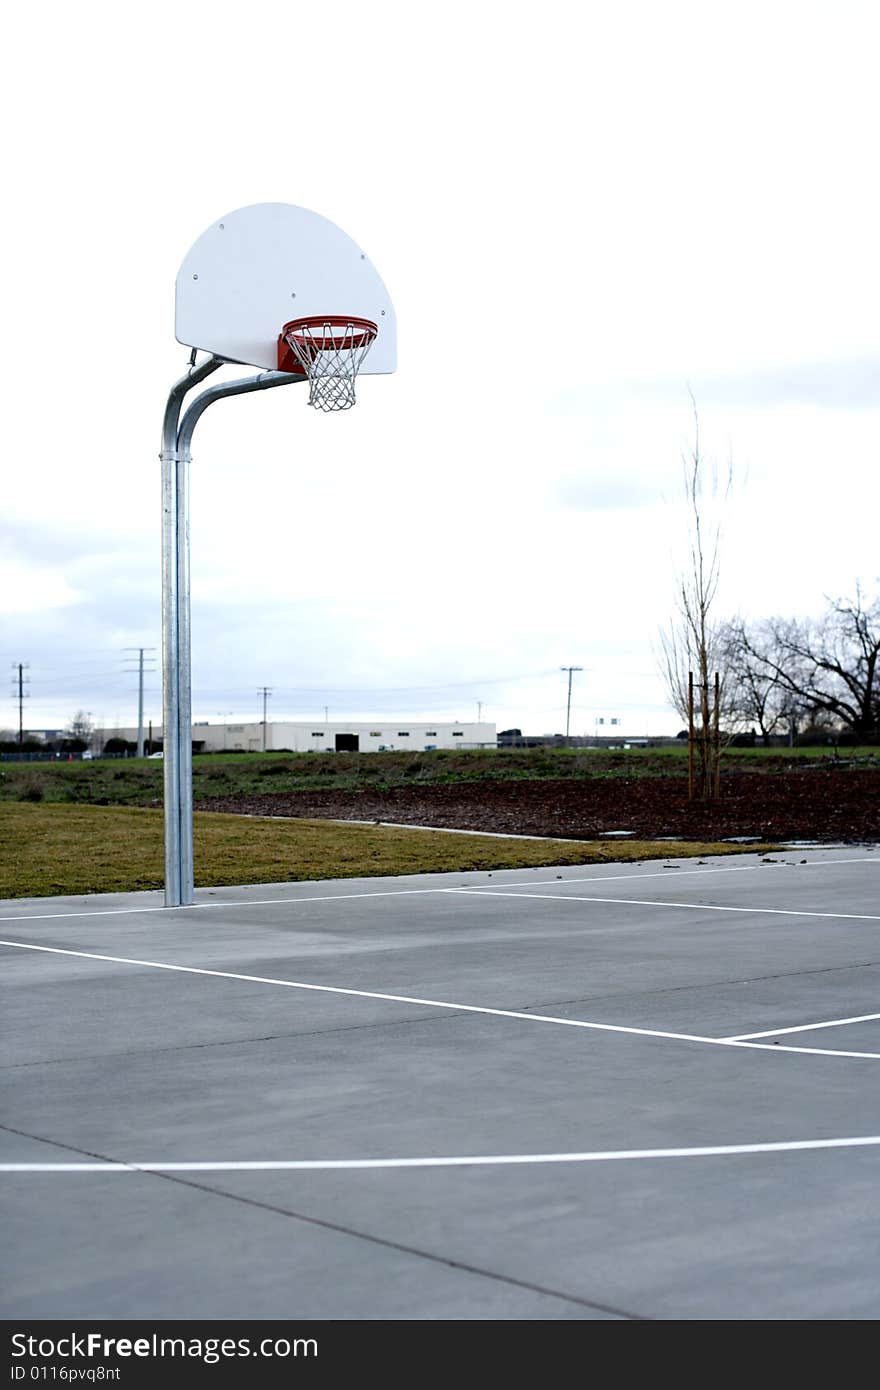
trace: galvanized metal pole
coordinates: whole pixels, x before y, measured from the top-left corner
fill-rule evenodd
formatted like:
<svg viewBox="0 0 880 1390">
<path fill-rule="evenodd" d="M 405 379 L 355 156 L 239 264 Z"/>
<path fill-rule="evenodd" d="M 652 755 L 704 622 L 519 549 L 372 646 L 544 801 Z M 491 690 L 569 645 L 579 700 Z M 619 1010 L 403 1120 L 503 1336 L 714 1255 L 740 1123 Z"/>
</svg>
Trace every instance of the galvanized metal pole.
<svg viewBox="0 0 880 1390">
<path fill-rule="evenodd" d="M 162 634 L 165 873 L 165 906 L 178 906 L 192 901 L 192 888 L 187 892 L 181 870 L 181 798 L 182 770 L 180 766 L 181 705 L 180 694 L 181 671 L 185 665 L 187 686 L 189 679 L 189 650 L 181 650 L 181 615 L 188 636 L 189 624 L 187 489 L 181 488 L 178 434 L 181 405 L 188 391 L 221 365 L 219 361 L 211 358 L 199 366 L 191 365 L 189 372 L 175 384 L 169 395 L 163 425 L 161 458 L 162 466 Z M 181 550 L 185 560 L 183 577 L 180 568 Z"/>
<path fill-rule="evenodd" d="M 177 748 L 178 801 L 180 860 L 179 867 L 181 904 L 192 904 L 194 892 L 193 827 L 192 818 L 192 706 L 191 683 L 191 623 L 189 481 L 191 457 L 188 449 L 179 449 L 177 469 L 178 529 L 177 534 L 178 606 L 178 671 L 177 694 L 178 707 Z"/>
<path fill-rule="evenodd" d="M 178 623 L 179 609 L 178 574 L 178 538 L 177 450 L 162 450 L 162 632 L 164 796 L 165 906 L 181 905 L 179 774 L 177 759 L 179 720 L 179 698 L 178 681 L 179 659 Z"/>
<path fill-rule="evenodd" d="M 162 636 L 165 865 L 165 905 L 170 907 L 192 904 L 194 894 L 192 802 L 192 727 L 189 509 L 189 480 L 192 432 L 205 409 L 217 399 L 304 380 L 290 373 L 269 372 L 208 388 L 190 404 L 181 421 L 180 412 L 185 394 L 223 363 L 213 357 L 191 371 L 172 388 L 166 409 L 161 453 L 163 512 L 162 535 Z"/>
</svg>

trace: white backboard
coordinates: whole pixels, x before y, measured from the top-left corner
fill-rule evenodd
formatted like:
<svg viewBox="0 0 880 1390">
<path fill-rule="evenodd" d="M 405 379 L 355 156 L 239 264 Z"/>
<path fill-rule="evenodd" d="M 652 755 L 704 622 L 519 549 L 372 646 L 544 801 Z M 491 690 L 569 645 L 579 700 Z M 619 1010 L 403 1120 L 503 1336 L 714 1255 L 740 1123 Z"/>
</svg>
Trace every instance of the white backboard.
<svg viewBox="0 0 880 1390">
<path fill-rule="evenodd" d="M 396 321 L 390 297 L 378 273 L 359 246 L 335 224 L 309 210 L 280 202 L 247 206 L 220 217 L 197 240 L 185 258 L 176 279 L 176 340 L 228 360 L 272 371 L 277 367 L 277 338 L 285 323 L 295 318 L 317 315 L 354 315 L 377 323 L 378 335 L 361 369 L 361 374 L 388 374 L 396 369 Z"/>
</svg>

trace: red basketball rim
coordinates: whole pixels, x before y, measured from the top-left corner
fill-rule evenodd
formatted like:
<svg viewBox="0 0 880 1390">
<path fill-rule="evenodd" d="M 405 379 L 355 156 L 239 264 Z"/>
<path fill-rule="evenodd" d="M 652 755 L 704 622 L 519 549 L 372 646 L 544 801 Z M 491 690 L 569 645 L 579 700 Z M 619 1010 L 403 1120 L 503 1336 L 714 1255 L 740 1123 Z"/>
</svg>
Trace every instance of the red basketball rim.
<svg viewBox="0 0 880 1390">
<path fill-rule="evenodd" d="M 342 350 L 367 346 L 376 338 L 378 326 L 370 320 L 352 316 L 330 316 L 318 315 L 294 320 L 284 324 L 280 338 L 295 337 L 302 348 L 308 352 L 317 349 Z M 310 329 L 330 329 L 330 333 L 323 333 L 318 337 L 312 337 Z"/>
</svg>

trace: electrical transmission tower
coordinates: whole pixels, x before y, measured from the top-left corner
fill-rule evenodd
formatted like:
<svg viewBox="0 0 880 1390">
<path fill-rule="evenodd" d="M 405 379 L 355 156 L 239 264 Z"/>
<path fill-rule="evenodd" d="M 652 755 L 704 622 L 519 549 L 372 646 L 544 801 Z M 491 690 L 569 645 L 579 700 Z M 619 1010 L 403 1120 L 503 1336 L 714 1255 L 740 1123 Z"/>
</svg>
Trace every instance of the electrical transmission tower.
<svg viewBox="0 0 880 1390">
<path fill-rule="evenodd" d="M 29 668 L 29 663 L 20 663 L 12 663 L 13 677 L 13 697 L 18 700 L 19 710 L 19 731 L 18 740 L 20 753 L 22 752 L 24 739 L 23 716 L 23 704 L 25 699 L 30 697 L 30 693 L 25 687 L 30 683 L 30 678 L 24 674 Z"/>
<path fill-rule="evenodd" d="M 267 736 L 267 701 L 272 692 L 272 688 L 264 686 L 258 689 L 257 693 L 262 695 L 263 703 L 262 730 L 262 751 L 266 752 Z"/>
<path fill-rule="evenodd" d="M 565 738 L 566 746 L 569 746 L 570 711 L 571 705 L 572 679 L 573 673 L 582 671 L 583 668 L 576 666 L 563 666 L 559 668 L 568 673 L 568 688 L 566 714 L 566 721 Z"/>
<path fill-rule="evenodd" d="M 151 662 L 156 659 L 150 654 L 155 653 L 156 649 L 139 647 L 122 649 L 126 652 L 138 652 L 137 667 L 127 665 L 124 670 L 132 672 L 137 668 L 138 674 L 138 712 L 137 757 L 144 757 L 144 676 L 146 671 L 152 674 L 156 670 L 155 665 L 145 666 L 145 652 L 146 660 Z M 125 658 L 129 661 L 134 658 Z"/>
</svg>

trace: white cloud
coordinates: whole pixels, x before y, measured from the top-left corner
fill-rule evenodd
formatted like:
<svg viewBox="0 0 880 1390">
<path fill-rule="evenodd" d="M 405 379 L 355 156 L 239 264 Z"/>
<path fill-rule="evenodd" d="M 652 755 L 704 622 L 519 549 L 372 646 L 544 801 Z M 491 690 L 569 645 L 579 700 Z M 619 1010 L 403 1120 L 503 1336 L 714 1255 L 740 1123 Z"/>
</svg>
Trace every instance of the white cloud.
<svg viewBox="0 0 880 1390">
<path fill-rule="evenodd" d="M 38 567 L 22 563 L 14 559 L 0 557 L 0 614 L 11 616 L 33 615 L 60 609 L 66 609 L 83 600 L 83 594 L 71 586 L 63 575 L 48 567 Z"/>
</svg>

